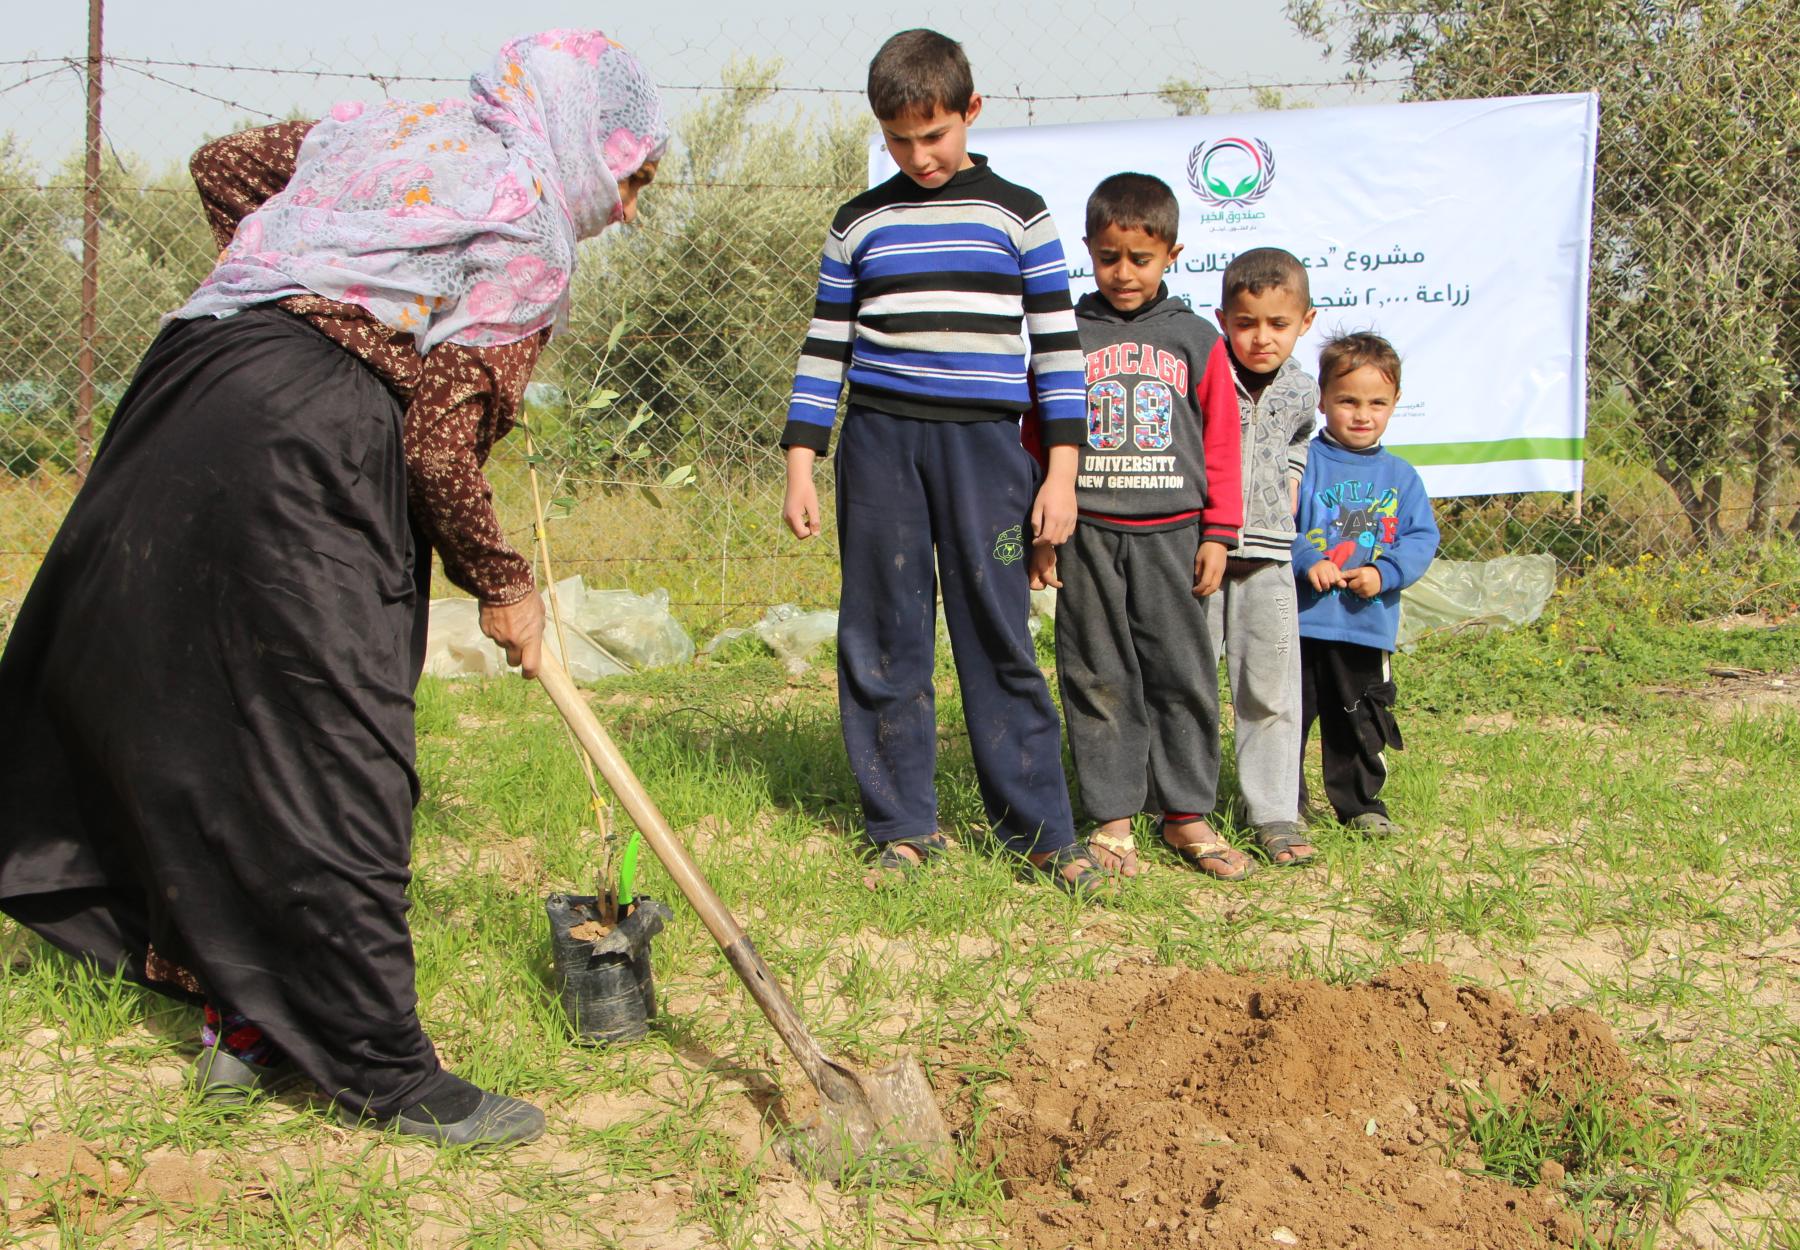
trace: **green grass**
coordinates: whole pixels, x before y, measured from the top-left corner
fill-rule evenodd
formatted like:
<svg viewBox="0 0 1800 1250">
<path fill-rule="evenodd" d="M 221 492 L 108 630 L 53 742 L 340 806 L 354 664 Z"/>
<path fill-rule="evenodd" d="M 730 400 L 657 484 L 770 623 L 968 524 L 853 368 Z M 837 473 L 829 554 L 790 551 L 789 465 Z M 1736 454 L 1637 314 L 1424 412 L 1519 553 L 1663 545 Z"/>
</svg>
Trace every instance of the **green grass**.
<svg viewBox="0 0 1800 1250">
<path fill-rule="evenodd" d="M 1559 593 L 1541 622 L 1508 634 L 1433 639 L 1395 662 L 1409 749 L 1393 757 L 1389 796 L 1407 836 L 1374 844 L 1325 828 L 1317 867 L 1229 886 L 1198 879 L 1160 849 L 1144 851 L 1152 867 L 1107 907 L 1085 907 L 1032 879 L 985 835 L 947 659 L 940 673 L 940 797 L 945 827 L 962 833 L 964 850 L 880 895 L 861 888 L 856 805 L 825 667 L 795 680 L 752 645 L 732 646 L 707 666 L 603 682 L 594 706 L 830 1052 L 867 1067 L 910 1049 L 941 1065 L 939 1087 L 969 1080 L 976 1124 L 955 1180 L 921 1191 L 866 1177 L 839 1191 L 801 1179 L 777 1161 L 769 1142 L 805 1084 L 686 906 L 654 948 L 663 1017 L 644 1044 L 606 1051 L 576 1045 L 552 993 L 542 895 L 589 888 L 604 836 L 562 725 L 538 689 L 513 679 L 422 686 L 414 912 L 422 1014 L 447 1064 L 479 1083 L 537 1100 L 551 1115 L 547 1144 L 500 1158 L 428 1150 L 338 1127 L 319 1105 L 291 1096 L 230 1116 L 192 1103 L 178 1087 L 196 1013 L 74 965 L 0 921 L 0 1148 L 63 1132 L 134 1177 L 168 1154 L 198 1161 L 225 1191 L 214 1201 L 62 1193 L 31 1223 L 0 1224 L 0 1244 L 281 1246 L 998 1245 L 1005 1197 L 981 1150 L 982 1085 L 998 1077 L 1040 986 L 1103 973 L 1123 957 L 1354 981 L 1404 959 L 1443 959 L 1456 975 L 1505 989 L 1533 1008 L 1580 1004 L 1601 1014 L 1653 1079 L 1650 1100 L 1627 1116 L 1599 1096 L 1534 1107 L 1468 1104 L 1469 1145 L 1494 1174 L 1531 1180 L 1551 1157 L 1568 1169 L 1563 1189 L 1602 1245 L 1676 1245 L 1667 1221 L 1700 1202 L 1754 1193 L 1777 1213 L 1738 1244 L 1778 1246 L 1800 1217 L 1800 951 L 1800 798 L 1786 778 L 1800 754 L 1800 692 L 1742 680 L 1767 698 L 1746 701 L 1707 668 L 1800 674 L 1800 625 L 1765 628 L 1797 595 L 1792 552 L 1732 554 L 1680 574 L 1646 565 L 1586 578 Z M 640 889 L 673 900 L 662 868 L 646 855 Z M 1726 610 L 1765 613 L 1727 629 L 1705 620 Z"/>
</svg>

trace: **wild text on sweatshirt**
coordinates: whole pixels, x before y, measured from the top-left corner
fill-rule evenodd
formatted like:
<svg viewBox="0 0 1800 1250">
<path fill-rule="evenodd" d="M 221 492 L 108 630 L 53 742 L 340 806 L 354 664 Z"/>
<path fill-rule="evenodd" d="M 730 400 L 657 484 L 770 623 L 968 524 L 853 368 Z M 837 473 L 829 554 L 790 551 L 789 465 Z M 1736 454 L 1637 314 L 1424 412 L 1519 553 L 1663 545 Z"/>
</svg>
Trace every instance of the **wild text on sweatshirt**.
<svg viewBox="0 0 1800 1250">
<path fill-rule="evenodd" d="M 1301 637 L 1357 643 L 1391 652 L 1396 646 L 1401 590 L 1422 576 L 1435 557 L 1440 538 L 1427 493 L 1414 467 L 1380 446 L 1352 451 L 1323 434 L 1312 441 L 1300 487 L 1297 533 L 1292 545 L 1293 570 L 1299 586 L 1299 630 Z M 1313 590 L 1307 575 L 1313 566 L 1327 559 L 1346 571 L 1372 564 L 1381 576 L 1381 593 L 1369 600 L 1341 587 L 1322 594 Z"/>
</svg>

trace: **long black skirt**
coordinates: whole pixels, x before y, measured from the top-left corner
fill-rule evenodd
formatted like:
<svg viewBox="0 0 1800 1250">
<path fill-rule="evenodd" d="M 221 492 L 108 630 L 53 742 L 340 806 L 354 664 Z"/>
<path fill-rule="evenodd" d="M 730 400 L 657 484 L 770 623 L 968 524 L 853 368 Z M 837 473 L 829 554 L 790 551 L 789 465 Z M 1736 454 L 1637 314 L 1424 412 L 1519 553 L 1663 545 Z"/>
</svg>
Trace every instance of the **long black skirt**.
<svg viewBox="0 0 1800 1250">
<path fill-rule="evenodd" d="M 168 325 L 149 350 L 19 614 L 0 666 L 0 908 L 56 945 L 147 984 L 147 952 L 190 970 L 205 998 L 258 1024 L 325 1092 L 382 1116 L 430 1094 L 445 1077 L 417 1018 L 413 954 L 407 918 L 412 808 L 417 796 L 413 693 L 423 656 L 430 551 L 416 545 L 408 522 L 401 405 L 369 368 L 299 319 L 273 308 Z"/>
</svg>

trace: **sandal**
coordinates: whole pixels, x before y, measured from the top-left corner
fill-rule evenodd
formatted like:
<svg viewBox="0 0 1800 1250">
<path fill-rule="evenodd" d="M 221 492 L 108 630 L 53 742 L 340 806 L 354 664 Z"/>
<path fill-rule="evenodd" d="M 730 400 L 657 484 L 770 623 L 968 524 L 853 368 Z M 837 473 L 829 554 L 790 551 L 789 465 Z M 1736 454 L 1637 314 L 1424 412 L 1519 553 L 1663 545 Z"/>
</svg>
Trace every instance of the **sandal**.
<svg viewBox="0 0 1800 1250">
<path fill-rule="evenodd" d="M 1119 862 L 1110 868 L 1096 860 L 1096 866 L 1102 871 L 1115 872 L 1124 877 L 1135 876 L 1138 869 L 1135 842 L 1128 822 L 1122 832 L 1109 832 L 1103 828 L 1097 829 L 1088 835 L 1086 843 L 1090 851 L 1100 851 L 1112 856 Z"/>
<path fill-rule="evenodd" d="M 1294 822 L 1273 822 L 1256 828 L 1255 835 L 1259 851 L 1270 864 L 1284 868 L 1296 867 L 1314 860 L 1317 852 L 1302 828 Z M 1280 858 L 1284 853 L 1288 858 Z"/>
<path fill-rule="evenodd" d="M 1221 838 L 1203 821 L 1197 822 L 1206 833 L 1201 840 L 1185 843 L 1173 843 L 1168 836 L 1166 818 L 1159 818 L 1156 825 L 1157 836 L 1183 860 L 1204 874 L 1219 880 L 1230 882 L 1242 881 L 1259 870 L 1254 860 Z M 1206 866 L 1208 859 L 1226 867 L 1224 871 Z"/>
<path fill-rule="evenodd" d="M 873 870 L 863 881 L 871 889 L 878 889 L 882 882 L 901 880 L 923 866 L 936 856 L 948 851 L 952 844 L 941 831 L 920 837 L 895 839 L 878 845 L 878 853 L 873 864 Z M 915 855 L 908 855 L 900 848 L 910 848 Z"/>
<path fill-rule="evenodd" d="M 1028 856 L 1028 861 L 1065 893 L 1078 899 L 1105 892 L 1118 876 L 1114 871 L 1100 868 L 1094 863 L 1086 841 L 1075 841 L 1054 852 L 1050 852 L 1041 860 Z M 1065 875 L 1063 869 L 1084 863 L 1088 865 L 1071 876 Z"/>
</svg>

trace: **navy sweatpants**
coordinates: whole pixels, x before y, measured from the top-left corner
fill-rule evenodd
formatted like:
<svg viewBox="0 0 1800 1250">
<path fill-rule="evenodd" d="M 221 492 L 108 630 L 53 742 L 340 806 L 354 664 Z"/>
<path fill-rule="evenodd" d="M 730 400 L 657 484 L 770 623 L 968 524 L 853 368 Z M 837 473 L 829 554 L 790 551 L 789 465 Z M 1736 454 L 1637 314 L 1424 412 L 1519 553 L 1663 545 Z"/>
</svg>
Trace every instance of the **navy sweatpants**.
<svg viewBox="0 0 1800 1250">
<path fill-rule="evenodd" d="M 1028 521 L 1038 474 L 1012 420 L 960 422 L 903 418 L 853 407 L 846 416 L 837 452 L 836 485 L 842 580 L 839 626 L 839 703 L 844 739 L 861 794 L 868 834 L 876 844 L 929 835 L 938 828 L 934 776 L 937 744 L 933 675 L 939 579 L 979 786 L 989 821 L 1004 843 L 1019 853 L 1056 851 L 1073 841 L 1073 819 L 1061 761 L 1060 726 L 1028 632 Z"/>
</svg>

